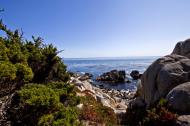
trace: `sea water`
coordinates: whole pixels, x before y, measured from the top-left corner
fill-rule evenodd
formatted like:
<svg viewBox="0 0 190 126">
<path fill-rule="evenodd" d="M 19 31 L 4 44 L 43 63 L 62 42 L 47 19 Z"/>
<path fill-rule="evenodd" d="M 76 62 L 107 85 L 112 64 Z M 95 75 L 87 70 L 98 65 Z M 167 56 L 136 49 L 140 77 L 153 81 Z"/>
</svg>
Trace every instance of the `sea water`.
<svg viewBox="0 0 190 126">
<path fill-rule="evenodd" d="M 67 66 L 68 71 L 80 73 L 90 73 L 92 74 L 94 79 L 103 73 L 108 72 L 112 70 L 125 70 L 126 72 L 127 78 L 133 82 L 131 84 L 129 83 L 113 85 L 109 84 L 105 84 L 103 85 L 107 88 L 112 88 L 120 90 L 123 89 L 128 89 L 135 90 L 136 88 L 136 81 L 132 81 L 130 77 L 129 75 L 132 70 L 137 70 L 141 73 L 143 73 L 148 67 L 151 63 L 155 61 L 155 60 L 160 57 L 154 56 L 156 57 L 134 57 L 116 58 L 63 58 L 64 62 Z M 98 83 L 96 82 L 96 84 L 100 84 Z"/>
</svg>

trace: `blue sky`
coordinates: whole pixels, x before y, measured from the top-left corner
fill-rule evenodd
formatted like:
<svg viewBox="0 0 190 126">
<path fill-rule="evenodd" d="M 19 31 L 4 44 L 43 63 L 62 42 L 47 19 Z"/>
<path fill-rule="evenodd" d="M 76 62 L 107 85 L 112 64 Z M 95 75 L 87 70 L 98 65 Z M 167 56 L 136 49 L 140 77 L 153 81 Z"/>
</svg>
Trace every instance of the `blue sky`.
<svg viewBox="0 0 190 126">
<path fill-rule="evenodd" d="M 63 57 L 70 57 L 74 58 L 81 57 L 113 57 L 136 56 L 160 56 L 170 54 L 176 43 L 190 37 L 190 1 L 188 0 L 29 0 L 1 0 L 0 4 L 0 8 L 4 8 L 5 10 L 0 16 L 8 27 L 12 29 L 22 29 L 24 32 L 24 37 L 28 39 L 33 35 L 42 37 L 46 43 L 52 43 L 57 46 L 57 48 L 65 51 L 59 55 Z"/>
</svg>

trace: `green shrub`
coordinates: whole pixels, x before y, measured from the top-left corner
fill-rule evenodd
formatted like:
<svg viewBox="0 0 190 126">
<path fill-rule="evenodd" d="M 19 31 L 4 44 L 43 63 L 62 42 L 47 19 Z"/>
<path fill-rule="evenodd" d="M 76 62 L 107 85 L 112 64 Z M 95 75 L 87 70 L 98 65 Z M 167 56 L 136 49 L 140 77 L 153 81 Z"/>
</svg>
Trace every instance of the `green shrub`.
<svg viewBox="0 0 190 126">
<path fill-rule="evenodd" d="M 40 126 L 48 126 L 52 125 L 52 124 L 54 120 L 54 115 L 52 114 L 46 114 L 48 115 L 44 115 L 39 119 L 38 124 Z"/>
<path fill-rule="evenodd" d="M 69 94 L 69 93 L 73 93 L 73 89 L 74 87 L 67 83 L 61 82 L 53 82 L 45 84 L 50 88 L 54 89 L 55 90 L 58 92 L 60 91 L 64 91 L 64 93 Z"/>
<path fill-rule="evenodd" d="M 27 82 L 31 80 L 32 80 L 33 76 L 33 72 L 32 72 L 31 68 L 23 64 L 18 63 L 16 64 L 12 64 L 11 62 L 5 61 L 0 61 L 0 78 L 3 82 L 3 80 L 6 81 L 6 80 L 10 82 L 11 81 L 16 81 L 14 82 L 18 81 L 18 82 L 22 81 Z"/>
<path fill-rule="evenodd" d="M 9 61 L 13 63 L 13 64 L 20 63 L 27 64 L 27 56 L 24 54 L 23 53 L 21 49 L 22 45 L 21 39 L 20 41 L 14 41 L 14 39 L 17 39 L 13 37 L 7 40 L 4 40 L 4 43 L 6 43 L 6 48 L 10 49 L 9 50 L 7 53 L 7 55 L 9 59 Z"/>
<path fill-rule="evenodd" d="M 46 114 L 57 111 L 58 110 L 63 106 L 59 101 L 59 97 L 56 92 L 52 89 L 44 85 L 38 84 L 26 84 L 22 89 L 18 91 L 13 99 L 12 104 L 11 102 L 11 107 L 9 111 L 10 118 L 14 126 L 15 125 L 36 125 L 38 122 L 39 118 L 45 114 Z"/>
<path fill-rule="evenodd" d="M 31 68 L 26 65 L 19 63 L 16 64 L 17 72 L 17 76 L 18 80 L 22 81 L 27 82 L 31 81 L 33 77 L 33 73 Z"/>
<path fill-rule="evenodd" d="M 56 92 L 52 89 L 45 86 L 46 85 L 34 84 L 28 84 L 24 86 L 25 87 L 21 89 L 23 90 L 18 91 L 18 96 L 19 94 L 21 104 L 26 105 L 35 106 L 37 108 L 41 108 L 48 109 L 52 107 L 55 108 L 57 108 L 59 101 L 59 97 Z"/>
<path fill-rule="evenodd" d="M 74 108 L 66 107 L 68 108 L 63 108 L 57 112 L 50 114 L 45 115 L 41 117 L 38 123 L 39 126 L 76 126 L 74 125 L 78 126 L 79 122 L 77 121 L 78 115 L 77 110 Z"/>
<path fill-rule="evenodd" d="M 76 104 L 80 103 L 76 99 L 78 98 L 74 92 L 69 84 L 61 83 L 62 82 L 58 82 L 54 83 L 48 83 L 47 85 L 41 84 L 27 84 L 22 88 L 17 93 L 13 99 L 12 106 L 9 112 L 10 118 L 12 121 L 14 125 L 38 125 L 36 124 L 43 125 L 49 125 L 47 124 L 55 125 L 64 124 L 64 125 L 68 124 L 72 125 L 75 121 L 76 123 L 76 118 L 78 118 L 78 114 L 76 109 L 75 108 Z M 63 100 L 62 101 L 62 97 L 63 93 L 67 99 Z"/>
<path fill-rule="evenodd" d="M 67 82 L 70 76 L 67 74 L 66 66 L 58 55 L 59 52 L 56 47 L 51 44 L 43 44 L 43 40 L 39 37 L 38 38 L 32 37 L 33 41 L 23 40 L 22 34 L 17 30 L 13 31 L 9 30 L 0 20 L 0 30 L 4 32 L 6 36 L 0 36 L 0 88 L 0 96 L 9 94 L 16 90 L 21 89 L 15 93 L 12 101 L 11 106 L 8 111 L 10 120 L 12 121 L 13 125 L 37 125 L 39 120 L 43 120 L 41 124 L 46 125 L 47 121 L 52 118 L 55 120 L 50 123 L 53 125 L 74 125 L 76 120 L 77 114 L 74 108 L 80 101 L 80 99 L 73 90 L 73 86 L 70 86 Z M 55 81 L 57 83 L 48 83 Z M 42 83 L 40 84 L 34 84 L 36 83 Z M 30 82 L 31 84 L 26 84 Z"/>
<path fill-rule="evenodd" d="M 72 86 L 69 84 L 61 82 L 55 82 L 51 83 L 48 83 L 47 86 L 53 89 L 54 91 L 55 89 L 56 94 L 57 92 L 60 98 L 60 102 L 61 102 L 66 106 L 75 106 L 80 103 L 80 97 L 76 96 L 76 92 L 74 92 L 74 86 Z"/>
<path fill-rule="evenodd" d="M 43 44 L 42 45 L 43 41 L 41 38 L 34 38 L 33 36 L 33 41 L 35 42 L 26 42 L 26 44 L 24 46 L 28 52 L 28 63 L 29 65 L 32 69 L 34 73 L 34 77 L 33 81 L 37 83 L 47 83 L 53 81 L 60 81 L 67 82 L 69 78 L 69 76 L 66 71 L 66 66 L 63 64 L 62 59 L 57 56 L 57 55 L 59 52 L 56 47 L 55 47 L 51 44 L 47 45 Z"/>
<path fill-rule="evenodd" d="M 23 40 L 22 38 L 22 34 L 20 34 L 18 30 L 12 31 L 8 29 L 7 28 L 1 21 L 0 24 L 0 30 L 6 33 L 6 37 L 2 36 L 2 38 L 0 35 L 0 61 L 8 61 L 13 64 L 19 64 L 19 70 L 17 75 L 18 75 L 20 81 L 28 82 L 31 78 L 33 78 L 32 82 L 39 83 L 46 83 L 54 81 L 61 81 L 66 82 L 69 80 L 69 76 L 66 71 L 66 67 L 62 60 L 58 55 L 59 51 L 51 44 L 45 45 L 47 44 L 43 44 L 43 40 L 39 37 L 38 38 L 32 37 L 34 39 L 31 41 Z M 33 76 L 31 70 L 29 69 L 32 69 L 33 73 Z M 26 68 L 29 66 L 31 68 Z M 10 80 L 12 79 L 11 77 Z"/>
<path fill-rule="evenodd" d="M 0 61 L 8 61 L 9 60 L 7 55 L 8 49 L 6 47 L 2 38 L 0 38 L 0 48 L 1 46 L 0 51 Z"/>
<path fill-rule="evenodd" d="M 4 96 L 8 94 L 14 90 L 17 86 L 17 82 L 16 81 L 17 77 L 16 74 L 17 70 L 15 66 L 16 65 L 14 65 L 8 61 L 0 61 L 0 88 L 1 86 L 0 91 L 0 97 Z"/>
<path fill-rule="evenodd" d="M 10 81 L 15 79 L 16 78 L 16 74 L 17 70 L 15 66 L 16 65 L 14 65 L 11 63 L 7 61 L 0 61 L 0 72 L 1 70 L 0 75 L 0 80 L 4 82 L 5 81 Z"/>
</svg>

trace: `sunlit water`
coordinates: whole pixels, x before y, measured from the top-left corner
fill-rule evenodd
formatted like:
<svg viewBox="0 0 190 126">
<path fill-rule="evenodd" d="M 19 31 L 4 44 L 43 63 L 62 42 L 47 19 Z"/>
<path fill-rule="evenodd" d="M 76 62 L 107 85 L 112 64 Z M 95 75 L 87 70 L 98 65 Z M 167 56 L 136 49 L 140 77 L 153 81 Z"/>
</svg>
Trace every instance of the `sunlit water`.
<svg viewBox="0 0 190 126">
<path fill-rule="evenodd" d="M 130 57 L 126 58 L 87 58 L 83 59 L 79 58 L 80 59 L 75 59 L 67 58 L 69 59 L 64 59 L 64 62 L 67 66 L 68 71 L 80 73 L 89 73 L 93 74 L 93 78 L 95 79 L 95 78 L 103 73 L 116 69 L 117 70 L 125 70 L 127 75 L 127 77 L 130 81 L 131 79 L 129 75 L 132 70 L 137 70 L 141 73 L 143 73 L 148 67 L 151 63 L 155 61 L 155 60 L 160 57 Z M 104 87 L 109 88 L 119 89 L 117 90 L 125 89 L 136 90 L 136 81 L 132 81 L 131 85 L 127 83 L 123 84 L 112 85 L 108 84 L 104 84 Z M 94 83 L 99 84 L 101 83 L 96 83 L 96 82 Z"/>
</svg>

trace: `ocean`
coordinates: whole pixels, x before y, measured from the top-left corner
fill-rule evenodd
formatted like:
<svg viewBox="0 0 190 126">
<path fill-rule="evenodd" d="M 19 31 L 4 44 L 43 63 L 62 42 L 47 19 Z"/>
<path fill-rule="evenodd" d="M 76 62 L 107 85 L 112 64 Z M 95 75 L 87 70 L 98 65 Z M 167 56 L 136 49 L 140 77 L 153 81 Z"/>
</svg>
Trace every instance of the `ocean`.
<svg viewBox="0 0 190 126">
<path fill-rule="evenodd" d="M 132 81 L 132 84 L 127 84 L 129 83 L 124 84 L 112 85 L 108 84 L 104 84 L 105 87 L 108 88 L 112 88 L 120 90 L 123 89 L 136 89 L 136 81 L 133 81 L 130 77 L 129 75 L 132 70 L 137 70 L 141 73 L 142 73 L 147 69 L 149 65 L 157 59 L 160 57 L 155 56 L 153 57 L 134 57 L 116 58 L 67 58 L 63 59 L 65 64 L 67 65 L 68 72 L 69 71 L 79 73 L 91 73 L 93 76 L 94 81 L 95 79 L 95 78 L 103 73 L 108 72 L 112 70 L 125 70 L 126 72 L 127 78 Z M 97 84 L 100 84 L 96 82 L 94 82 Z"/>
</svg>

